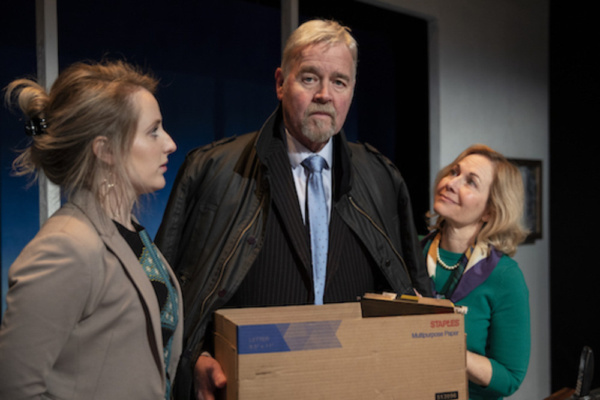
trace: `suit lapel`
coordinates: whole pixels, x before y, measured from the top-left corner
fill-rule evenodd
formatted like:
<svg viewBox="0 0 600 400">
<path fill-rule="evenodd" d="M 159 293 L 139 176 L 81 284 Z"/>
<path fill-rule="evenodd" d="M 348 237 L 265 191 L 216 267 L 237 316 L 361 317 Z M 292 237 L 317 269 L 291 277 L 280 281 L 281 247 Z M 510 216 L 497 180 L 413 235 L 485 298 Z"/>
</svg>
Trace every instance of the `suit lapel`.
<svg viewBox="0 0 600 400">
<path fill-rule="evenodd" d="M 165 364 L 162 359 L 162 337 L 160 317 L 160 313 L 155 311 L 160 309 L 156 295 L 151 283 L 134 253 L 131 248 L 120 234 L 112 221 L 105 215 L 101 211 L 93 195 L 89 192 L 81 191 L 74 196 L 71 202 L 81 209 L 90 220 L 97 230 L 101 238 L 108 248 L 119 260 L 128 276 L 140 295 L 145 307 L 154 333 L 156 354 L 157 360 L 162 360 L 161 364 Z M 164 379 L 164 365 L 162 365 L 161 371 Z"/>
<path fill-rule="evenodd" d="M 293 248 L 297 251 L 297 254 L 303 265 L 312 277 L 312 267 L 310 251 L 310 246 L 305 226 L 302 220 L 298 202 L 298 198 L 294 184 L 288 157 L 282 143 L 278 140 L 274 140 L 273 147 L 277 144 L 277 148 L 272 149 L 268 161 L 268 165 L 270 177 L 271 194 L 273 199 L 274 204 L 282 218 L 283 226 L 282 228 L 287 232 L 294 242 Z"/>
</svg>

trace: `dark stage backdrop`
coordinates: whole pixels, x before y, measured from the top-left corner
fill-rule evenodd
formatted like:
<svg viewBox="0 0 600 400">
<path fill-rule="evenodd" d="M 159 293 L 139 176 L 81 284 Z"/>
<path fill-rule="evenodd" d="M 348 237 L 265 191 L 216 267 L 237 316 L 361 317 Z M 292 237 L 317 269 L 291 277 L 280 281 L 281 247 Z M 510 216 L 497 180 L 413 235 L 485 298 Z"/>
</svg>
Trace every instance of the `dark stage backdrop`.
<svg viewBox="0 0 600 400">
<path fill-rule="evenodd" d="M 596 371 L 592 387 L 600 388 L 600 327 L 597 296 L 600 279 L 600 270 L 596 251 L 598 247 L 597 228 L 595 219 L 598 196 L 598 156 L 600 149 L 598 142 L 598 114 L 600 110 L 600 92 L 597 15 L 571 3 L 551 0 L 550 5 L 550 172 L 551 176 L 550 197 L 551 244 L 550 249 L 551 270 L 550 281 L 552 390 L 556 391 L 563 387 L 575 387 L 580 354 L 583 346 L 590 346 L 595 353 Z"/>
<path fill-rule="evenodd" d="M 166 187 L 143 201 L 139 219 L 153 236 L 157 230 L 178 168 L 189 150 L 221 138 L 241 134 L 258 129 L 277 105 L 273 75 L 281 57 L 279 1 L 225 0 L 198 0 L 160 1 L 108 0 L 97 2 L 58 0 L 58 48 L 60 69 L 79 60 L 124 59 L 154 72 L 161 82 L 157 95 L 166 128 L 178 145 L 178 150 L 170 157 Z M 343 9 L 334 9 L 330 3 L 302 0 L 300 22 L 312 17 L 334 18 L 351 27 L 359 43 L 358 83 L 353 104 L 345 126 L 349 140 L 372 143 L 398 165 L 408 181 L 420 230 L 424 232 L 423 216 L 428 206 L 428 173 L 427 27 L 425 21 L 380 9 L 353 1 L 344 2 Z M 3 308 L 7 287 L 6 272 L 18 254 L 38 230 L 38 197 L 37 184 L 27 189 L 27 179 L 10 177 L 10 165 L 15 156 L 15 150 L 28 144 L 20 117 L 2 107 L 0 111 L 1 169 L 1 212 L 2 292 Z M 2 0 L 0 7 L 0 85 L 3 89 L 13 78 L 36 75 L 34 1 Z"/>
</svg>

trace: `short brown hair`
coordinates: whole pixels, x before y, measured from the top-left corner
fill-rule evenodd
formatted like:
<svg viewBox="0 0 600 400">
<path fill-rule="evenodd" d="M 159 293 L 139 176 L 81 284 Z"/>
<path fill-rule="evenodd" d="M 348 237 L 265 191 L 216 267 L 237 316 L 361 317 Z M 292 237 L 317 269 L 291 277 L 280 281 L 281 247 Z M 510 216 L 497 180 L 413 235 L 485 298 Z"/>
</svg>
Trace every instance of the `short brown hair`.
<svg viewBox="0 0 600 400">
<path fill-rule="evenodd" d="M 477 236 L 478 243 L 487 243 L 492 245 L 497 249 L 511 256 L 515 255 L 517 247 L 526 237 L 528 232 L 522 225 L 522 219 L 524 203 L 524 191 L 522 177 L 516 166 L 499 153 L 485 145 L 475 144 L 465 150 L 451 163 L 442 169 L 437 175 L 434 185 L 436 189 L 441 180 L 463 159 L 467 156 L 477 154 L 485 157 L 491 161 L 494 167 L 494 177 L 491 186 L 487 206 L 490 213 L 490 218 L 484 225 Z M 443 228 L 444 218 L 430 211 L 429 215 L 431 219 L 430 230 Z"/>
</svg>

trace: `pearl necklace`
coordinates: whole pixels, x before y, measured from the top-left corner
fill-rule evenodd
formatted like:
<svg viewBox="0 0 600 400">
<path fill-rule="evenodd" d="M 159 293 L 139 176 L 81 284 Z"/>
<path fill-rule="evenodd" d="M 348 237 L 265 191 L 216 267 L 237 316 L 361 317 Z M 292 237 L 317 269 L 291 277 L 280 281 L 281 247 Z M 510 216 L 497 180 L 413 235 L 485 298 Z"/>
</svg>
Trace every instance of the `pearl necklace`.
<svg viewBox="0 0 600 400">
<path fill-rule="evenodd" d="M 439 244 L 436 250 L 437 250 L 437 261 L 444 269 L 449 270 L 451 271 L 456 269 L 459 265 L 461 260 L 459 258 L 459 260 L 455 265 L 451 266 L 449 266 L 441 259 L 439 249 Z"/>
</svg>

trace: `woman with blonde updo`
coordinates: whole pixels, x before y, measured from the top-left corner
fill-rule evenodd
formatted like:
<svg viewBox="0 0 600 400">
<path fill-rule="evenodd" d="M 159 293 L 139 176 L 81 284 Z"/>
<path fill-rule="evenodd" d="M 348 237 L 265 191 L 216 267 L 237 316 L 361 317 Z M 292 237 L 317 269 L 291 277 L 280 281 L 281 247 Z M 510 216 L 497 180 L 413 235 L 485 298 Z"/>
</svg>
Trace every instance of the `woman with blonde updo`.
<svg viewBox="0 0 600 400">
<path fill-rule="evenodd" d="M 140 196 L 163 188 L 168 155 L 177 147 L 162 126 L 162 117 L 154 93 L 158 81 L 123 61 L 92 64 L 76 63 L 62 72 L 48 93 L 34 81 L 21 79 L 8 84 L 5 97 L 8 103 L 17 103 L 26 118 L 25 130 L 32 142 L 13 163 L 16 175 L 43 173 L 65 193 L 67 201 L 43 226 L 10 267 L 6 310 L 0 329 L 0 399 L 168 399 L 180 354 L 183 318 L 179 285 L 167 262 L 131 213 Z"/>
<path fill-rule="evenodd" d="M 466 309 L 465 328 L 467 335 L 467 370 L 470 399 L 500 399 L 515 392 L 523 381 L 528 367 L 530 348 L 530 316 L 527 285 L 517 263 L 511 257 L 516 253 L 517 247 L 526 237 L 526 231 L 521 224 L 524 196 L 522 178 L 517 168 L 499 153 L 484 145 L 474 145 L 462 152 L 454 161 L 439 172 L 434 185 L 434 211 L 431 215 L 431 232 L 423 241 L 429 275 L 432 280 L 434 292 L 438 297 L 446 298 Z"/>
</svg>

